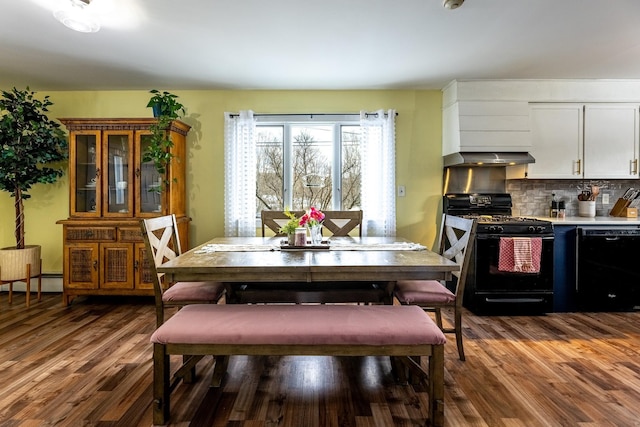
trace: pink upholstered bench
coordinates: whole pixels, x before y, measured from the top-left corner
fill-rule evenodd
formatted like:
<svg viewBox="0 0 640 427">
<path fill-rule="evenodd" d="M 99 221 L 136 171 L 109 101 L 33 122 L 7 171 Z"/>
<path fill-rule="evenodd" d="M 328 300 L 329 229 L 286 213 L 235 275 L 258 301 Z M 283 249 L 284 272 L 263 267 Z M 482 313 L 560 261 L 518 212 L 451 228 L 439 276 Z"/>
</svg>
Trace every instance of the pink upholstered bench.
<svg viewBox="0 0 640 427">
<path fill-rule="evenodd" d="M 400 356 L 410 372 L 422 374 L 428 382 L 429 398 L 429 422 L 435 426 L 442 426 L 444 418 L 444 352 L 445 336 L 427 314 L 417 306 L 374 305 L 370 306 L 352 305 L 190 305 L 180 310 L 154 332 L 150 340 L 154 345 L 154 403 L 153 418 L 155 424 L 165 424 L 170 415 L 170 394 L 174 385 L 170 384 L 170 371 L 169 354 L 221 356 L 216 362 L 214 381 L 217 385 L 226 371 L 226 355 L 271 355 Z M 424 371 L 410 356 L 428 356 L 428 372 Z"/>
</svg>

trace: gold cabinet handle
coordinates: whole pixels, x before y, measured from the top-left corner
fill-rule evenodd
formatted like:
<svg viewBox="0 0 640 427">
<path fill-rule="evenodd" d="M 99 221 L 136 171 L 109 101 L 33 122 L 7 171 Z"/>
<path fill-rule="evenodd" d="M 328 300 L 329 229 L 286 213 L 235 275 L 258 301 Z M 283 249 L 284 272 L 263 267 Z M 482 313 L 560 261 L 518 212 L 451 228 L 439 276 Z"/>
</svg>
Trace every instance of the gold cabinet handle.
<svg viewBox="0 0 640 427">
<path fill-rule="evenodd" d="M 577 168 L 576 173 L 577 175 L 581 174 L 581 159 L 578 159 L 576 162 Z"/>
<path fill-rule="evenodd" d="M 96 272 L 97 271 L 98 263 L 98 262 L 96 259 L 93 264 L 93 268 Z"/>
</svg>

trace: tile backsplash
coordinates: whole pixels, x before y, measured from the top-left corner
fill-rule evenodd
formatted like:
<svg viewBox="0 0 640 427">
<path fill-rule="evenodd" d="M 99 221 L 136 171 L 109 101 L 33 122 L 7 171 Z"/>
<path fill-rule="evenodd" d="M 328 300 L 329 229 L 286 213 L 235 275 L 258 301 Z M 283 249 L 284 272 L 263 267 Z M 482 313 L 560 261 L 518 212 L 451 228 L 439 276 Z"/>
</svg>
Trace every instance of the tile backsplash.
<svg viewBox="0 0 640 427">
<path fill-rule="evenodd" d="M 566 216 L 578 216 L 578 195 L 583 190 L 589 190 L 593 184 L 600 188 L 600 194 L 596 200 L 596 216 L 607 216 L 618 198 L 622 196 L 628 187 L 640 188 L 640 180 L 550 180 L 516 179 L 514 180 L 507 180 L 506 191 L 512 195 L 513 203 L 513 214 L 524 216 L 549 216 L 553 192 L 559 202 L 561 200 L 565 201 Z M 609 194 L 609 203 L 603 204 L 603 194 Z"/>
</svg>

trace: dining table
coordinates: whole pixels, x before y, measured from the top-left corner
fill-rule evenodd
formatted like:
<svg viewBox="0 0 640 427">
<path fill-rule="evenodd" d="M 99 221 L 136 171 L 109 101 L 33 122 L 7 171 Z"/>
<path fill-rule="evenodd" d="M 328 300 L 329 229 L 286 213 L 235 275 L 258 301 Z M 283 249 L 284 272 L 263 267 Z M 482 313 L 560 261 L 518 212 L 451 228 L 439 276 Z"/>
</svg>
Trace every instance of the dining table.
<svg viewBox="0 0 640 427">
<path fill-rule="evenodd" d="M 421 245 L 400 237 L 346 237 L 327 238 L 319 245 L 289 246 L 282 237 L 217 237 L 186 252 L 158 267 L 158 272 L 163 273 L 169 282 L 220 281 L 227 287 L 227 302 L 374 302 L 391 303 L 395 281 L 416 279 L 451 280 L 453 272 L 459 270 L 458 264 Z M 312 295 L 313 301 L 308 299 L 300 300 L 299 294 Z M 290 301 L 282 295 L 293 293 L 297 295 Z M 370 300 L 367 296 L 369 291 L 376 291 L 377 295 Z M 250 297 L 242 298 L 243 292 L 253 291 Z M 262 299 L 255 301 L 257 294 L 262 294 Z"/>
</svg>

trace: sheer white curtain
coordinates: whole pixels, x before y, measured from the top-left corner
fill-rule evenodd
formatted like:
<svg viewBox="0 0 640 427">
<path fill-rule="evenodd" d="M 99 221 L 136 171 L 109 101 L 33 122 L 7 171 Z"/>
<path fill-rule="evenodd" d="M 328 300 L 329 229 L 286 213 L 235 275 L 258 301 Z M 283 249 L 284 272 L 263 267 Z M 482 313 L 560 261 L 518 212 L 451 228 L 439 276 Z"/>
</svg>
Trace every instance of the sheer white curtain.
<svg viewBox="0 0 640 427">
<path fill-rule="evenodd" d="M 396 111 L 391 109 L 386 112 L 382 110 L 372 113 L 361 111 L 360 115 L 361 135 L 361 168 L 362 172 L 361 197 L 363 216 L 363 236 L 396 236 L 395 169 L 395 121 Z"/>
<path fill-rule="evenodd" d="M 239 111 L 239 114 L 225 113 L 224 141 L 225 151 L 225 236 L 255 236 L 256 224 L 256 148 L 255 135 L 256 121 L 253 116 L 253 110 Z"/>
</svg>

